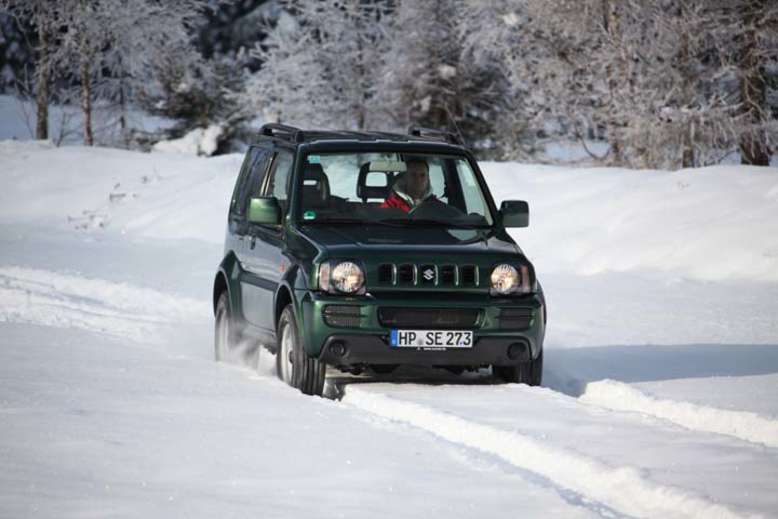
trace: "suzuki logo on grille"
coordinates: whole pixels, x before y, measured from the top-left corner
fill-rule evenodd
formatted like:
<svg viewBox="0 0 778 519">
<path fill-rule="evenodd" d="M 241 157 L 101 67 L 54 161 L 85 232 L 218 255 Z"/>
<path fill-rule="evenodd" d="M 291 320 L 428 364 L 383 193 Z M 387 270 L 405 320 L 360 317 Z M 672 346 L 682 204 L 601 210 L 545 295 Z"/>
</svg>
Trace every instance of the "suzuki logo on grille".
<svg viewBox="0 0 778 519">
<path fill-rule="evenodd" d="M 426 281 L 430 281 L 434 280 L 435 276 L 435 274 L 434 269 L 429 269 L 423 270 L 423 276 Z"/>
</svg>

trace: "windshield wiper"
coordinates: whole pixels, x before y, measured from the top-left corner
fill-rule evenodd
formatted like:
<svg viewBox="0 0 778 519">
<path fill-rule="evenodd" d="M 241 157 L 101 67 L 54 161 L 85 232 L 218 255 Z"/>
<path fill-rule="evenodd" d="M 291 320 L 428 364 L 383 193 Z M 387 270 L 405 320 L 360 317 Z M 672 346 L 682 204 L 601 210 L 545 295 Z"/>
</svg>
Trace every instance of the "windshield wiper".
<svg viewBox="0 0 778 519">
<path fill-rule="evenodd" d="M 396 222 L 391 222 L 383 220 L 371 220 L 347 218 L 328 218 L 324 219 L 304 220 L 299 221 L 302 224 L 320 224 L 324 225 L 328 224 L 345 225 L 379 225 L 391 227 L 404 227 Z"/>
<path fill-rule="evenodd" d="M 488 229 L 492 226 L 481 224 L 473 224 L 461 222 L 455 222 L 432 219 L 406 219 L 393 218 L 389 219 L 383 219 L 379 221 L 396 224 L 402 224 L 405 226 L 431 226 L 452 228 L 475 229 Z"/>
</svg>

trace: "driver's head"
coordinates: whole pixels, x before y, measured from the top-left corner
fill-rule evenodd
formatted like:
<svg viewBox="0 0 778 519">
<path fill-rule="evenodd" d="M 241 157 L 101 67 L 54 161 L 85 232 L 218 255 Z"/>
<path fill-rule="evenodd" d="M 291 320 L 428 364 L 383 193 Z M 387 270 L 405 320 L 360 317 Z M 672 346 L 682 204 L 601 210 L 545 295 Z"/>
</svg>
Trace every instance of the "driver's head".
<svg viewBox="0 0 778 519">
<path fill-rule="evenodd" d="M 405 190 L 407 194 L 415 199 L 421 198 L 427 191 L 429 187 L 429 167 L 426 161 L 422 159 L 411 159 L 406 162 L 406 171 L 404 175 Z"/>
</svg>

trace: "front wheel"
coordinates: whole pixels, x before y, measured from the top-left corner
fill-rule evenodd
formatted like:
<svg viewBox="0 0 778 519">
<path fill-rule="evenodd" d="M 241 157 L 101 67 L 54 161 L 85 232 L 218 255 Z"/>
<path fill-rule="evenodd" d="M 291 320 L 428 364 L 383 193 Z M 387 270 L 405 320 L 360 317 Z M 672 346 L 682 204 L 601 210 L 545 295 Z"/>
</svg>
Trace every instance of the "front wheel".
<svg viewBox="0 0 778 519">
<path fill-rule="evenodd" d="M 221 293 L 217 302 L 215 314 L 214 356 L 216 361 L 228 361 L 237 343 L 235 324 L 231 314 L 227 292 L 226 291 Z"/>
<path fill-rule="evenodd" d="M 543 360 L 543 352 L 542 350 L 536 359 L 522 363 L 517 366 L 492 366 L 493 374 L 504 381 L 510 383 L 523 383 L 532 386 L 538 386 L 542 383 Z"/>
<path fill-rule="evenodd" d="M 291 304 L 285 307 L 280 317 L 277 328 L 277 336 L 280 342 L 277 352 L 276 365 L 278 377 L 289 385 L 298 389 L 304 394 L 321 396 L 323 392 L 326 366 L 316 358 L 310 357 L 305 351 L 301 336 L 297 328 Z"/>
</svg>

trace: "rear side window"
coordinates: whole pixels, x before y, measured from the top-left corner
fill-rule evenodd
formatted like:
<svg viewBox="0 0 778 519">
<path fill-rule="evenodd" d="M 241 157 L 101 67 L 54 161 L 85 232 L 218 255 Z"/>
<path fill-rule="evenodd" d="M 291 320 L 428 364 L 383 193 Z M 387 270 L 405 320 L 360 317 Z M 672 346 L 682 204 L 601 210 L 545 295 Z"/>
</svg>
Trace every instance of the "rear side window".
<svg viewBox="0 0 778 519">
<path fill-rule="evenodd" d="M 269 148 L 252 148 L 249 153 L 243 167 L 236 187 L 231 206 L 232 213 L 239 216 L 245 216 L 249 198 L 260 196 L 261 189 L 270 160 L 271 152 Z"/>
<path fill-rule="evenodd" d="M 252 160 L 256 153 L 256 149 L 251 147 L 245 156 L 239 174 L 234 187 L 230 204 L 230 213 L 236 213 L 236 207 L 239 199 L 242 186 L 246 183 Z"/>
<path fill-rule="evenodd" d="M 285 214 L 287 206 L 289 188 L 289 184 L 294 158 L 291 152 L 284 150 L 278 150 L 272 164 L 264 196 L 272 196 L 277 198 L 282 209 L 282 213 Z"/>
</svg>

